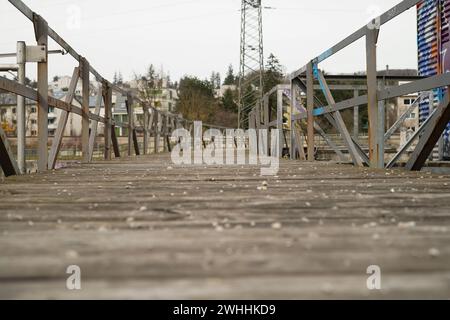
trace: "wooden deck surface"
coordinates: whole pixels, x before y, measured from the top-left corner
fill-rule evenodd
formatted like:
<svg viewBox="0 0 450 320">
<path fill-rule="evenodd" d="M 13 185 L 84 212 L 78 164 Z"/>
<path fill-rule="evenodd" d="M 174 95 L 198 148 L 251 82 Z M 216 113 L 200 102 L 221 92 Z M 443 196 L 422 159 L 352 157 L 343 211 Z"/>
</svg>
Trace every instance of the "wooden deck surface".
<svg viewBox="0 0 450 320">
<path fill-rule="evenodd" d="M 357 298 L 450 298 L 450 177 L 401 171 L 377 171 L 330 163 L 305 163 L 294 161 L 282 161 L 279 177 L 261 177 L 259 167 L 178 167 L 171 164 L 168 155 L 149 156 L 74 166 L 45 174 L 9 178 L 0 184 L 0 298 L 60 298 L 215 299 L 244 298 L 248 299 Z M 66 290 L 66 267 L 77 264 L 82 270 L 82 291 Z M 368 291 L 366 268 L 371 265 L 379 265 L 382 272 L 382 291 Z"/>
</svg>

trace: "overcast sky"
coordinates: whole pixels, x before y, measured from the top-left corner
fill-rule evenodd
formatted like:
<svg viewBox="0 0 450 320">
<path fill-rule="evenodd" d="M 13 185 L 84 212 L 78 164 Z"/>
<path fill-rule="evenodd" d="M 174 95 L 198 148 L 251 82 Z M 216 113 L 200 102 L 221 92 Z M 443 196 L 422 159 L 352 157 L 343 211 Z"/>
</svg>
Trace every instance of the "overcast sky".
<svg viewBox="0 0 450 320">
<path fill-rule="evenodd" d="M 187 74 L 208 77 L 212 70 L 224 73 L 231 62 L 237 71 L 239 64 L 240 19 L 240 0 L 27 0 L 23 0 L 29 7 L 43 16 L 55 30 L 81 54 L 87 57 L 93 66 L 104 76 L 111 80 L 115 71 L 121 71 L 126 80 L 131 78 L 135 72 L 143 72 L 150 63 L 169 72 L 173 80 Z M 299 68 L 309 59 L 313 58 L 368 22 L 375 11 L 384 12 L 397 4 L 401 0 L 319 0 L 311 1 L 289 0 L 263 0 L 264 5 L 275 8 L 265 10 L 263 19 L 265 56 L 274 53 L 289 72 Z M 378 69 L 384 69 L 387 63 L 392 68 L 417 68 L 415 8 L 413 8 L 382 28 L 379 43 Z M 6 0 L 0 0 L 0 52 L 15 52 L 15 41 L 22 40 L 34 45 L 33 25 Z M 360 41 L 351 47 L 321 65 L 328 72 L 352 72 L 364 69 L 365 61 L 364 42 Z M 50 75 L 69 75 L 76 62 L 70 57 L 52 56 L 50 62 Z M 34 78 L 36 68 L 29 66 L 28 76 Z M 52 42 L 49 49 L 57 49 L 56 44 Z"/>
</svg>

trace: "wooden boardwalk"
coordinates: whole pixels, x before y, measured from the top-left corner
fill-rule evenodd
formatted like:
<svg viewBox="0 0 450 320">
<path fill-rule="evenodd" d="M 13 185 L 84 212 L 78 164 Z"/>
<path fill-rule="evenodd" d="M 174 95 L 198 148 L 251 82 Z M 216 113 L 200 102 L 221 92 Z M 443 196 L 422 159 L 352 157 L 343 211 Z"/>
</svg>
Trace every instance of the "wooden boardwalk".
<svg viewBox="0 0 450 320">
<path fill-rule="evenodd" d="M 310 298 L 450 298 L 450 177 L 401 171 L 377 171 L 327 163 L 306 163 L 284 160 L 278 177 L 262 178 L 258 167 L 198 167 L 182 168 L 171 165 L 168 155 L 150 156 L 79 165 L 44 174 L 9 178 L 0 185 L 0 298 L 146 298 L 192 298 L 196 299 L 261 298 L 289 299 Z M 79 265 L 82 273 L 82 291 L 66 290 L 66 268 L 70 265 Z M 371 265 L 379 265 L 382 272 L 382 291 L 368 291 L 366 268 Z"/>
</svg>

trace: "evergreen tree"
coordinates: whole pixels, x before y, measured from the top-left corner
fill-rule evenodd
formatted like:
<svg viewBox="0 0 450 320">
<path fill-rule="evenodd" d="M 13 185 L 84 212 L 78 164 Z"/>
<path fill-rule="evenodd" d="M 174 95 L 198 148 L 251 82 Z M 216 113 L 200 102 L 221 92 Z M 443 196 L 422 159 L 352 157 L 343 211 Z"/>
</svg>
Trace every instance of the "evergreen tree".
<svg viewBox="0 0 450 320">
<path fill-rule="evenodd" d="M 236 78 L 234 74 L 233 66 L 230 64 L 228 68 L 227 74 L 223 84 L 226 85 L 234 85 L 236 81 Z"/>
<path fill-rule="evenodd" d="M 221 85 L 221 76 L 219 72 L 217 72 L 216 75 L 215 82 L 216 80 L 215 84 L 217 89 L 220 89 Z"/>
<path fill-rule="evenodd" d="M 153 65 L 154 64 L 150 64 L 150 65 L 147 70 L 146 79 L 147 82 L 149 87 L 154 88 L 156 83 L 155 82 L 156 78 L 155 73 L 156 75 L 155 69 Z"/>
<path fill-rule="evenodd" d="M 224 96 L 222 98 L 222 104 L 225 110 L 233 113 L 237 113 L 238 111 L 238 107 L 235 101 L 236 97 L 236 92 L 234 92 L 230 89 L 228 89 L 224 92 Z"/>
<path fill-rule="evenodd" d="M 268 58 L 267 61 L 266 69 L 264 77 L 264 92 L 267 92 L 277 85 L 282 83 L 283 81 L 284 76 L 282 71 L 282 67 L 279 61 L 275 56 L 275 55 L 271 53 Z"/>
<path fill-rule="evenodd" d="M 210 77 L 209 81 L 213 89 L 219 89 L 221 84 L 221 76 L 219 72 L 217 72 L 213 71 Z"/>
</svg>

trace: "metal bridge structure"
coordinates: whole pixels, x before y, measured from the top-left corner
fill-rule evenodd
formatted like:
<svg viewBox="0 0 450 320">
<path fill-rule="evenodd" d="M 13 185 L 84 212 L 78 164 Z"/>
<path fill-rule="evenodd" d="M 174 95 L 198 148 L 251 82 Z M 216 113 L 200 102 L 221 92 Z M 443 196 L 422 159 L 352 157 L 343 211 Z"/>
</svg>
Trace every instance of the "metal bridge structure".
<svg viewBox="0 0 450 320">
<path fill-rule="evenodd" d="M 421 170 L 435 147 L 441 138 L 450 120 L 449 96 L 448 91 L 450 77 L 449 73 L 445 73 L 420 77 L 406 84 L 392 87 L 386 87 L 382 77 L 377 76 L 377 43 L 379 35 L 384 25 L 415 6 L 419 5 L 423 1 L 406 0 L 397 5 L 324 52 L 318 56 L 313 58 L 302 67 L 290 75 L 292 90 L 292 101 L 297 101 L 302 94 L 306 96 L 306 111 L 297 112 L 291 111 L 291 128 L 297 123 L 302 122 L 306 124 L 305 134 L 307 143 L 306 158 L 310 161 L 314 160 L 315 141 L 314 137 L 317 130 L 316 118 L 325 118 L 341 136 L 354 165 L 359 166 L 369 166 L 375 168 L 392 168 L 400 157 L 412 144 L 417 139 L 418 143 L 405 166 L 406 170 Z M 335 101 L 326 77 L 320 69 L 320 64 L 337 53 L 342 51 L 360 39 L 365 39 L 366 69 L 366 76 L 367 94 L 355 97 L 345 101 Z M 414 93 L 424 94 L 431 91 L 427 98 L 429 102 L 430 115 L 409 140 L 393 158 L 386 162 L 385 151 L 385 141 L 395 128 L 386 131 L 385 127 L 386 111 L 386 100 Z M 344 121 L 341 114 L 344 110 L 355 108 L 367 104 L 369 119 L 369 153 L 364 152 L 362 146 L 352 136 Z M 428 98 L 434 89 L 442 89 L 443 96 L 438 105 L 434 104 L 434 98 Z M 315 92 L 315 84 L 320 85 L 320 90 L 327 101 L 319 106 Z M 304 148 L 296 143 L 295 132 L 291 130 L 291 150 Z M 299 154 L 291 151 L 291 158 L 295 159 Z M 394 125 L 398 130 L 398 122 Z"/>
</svg>

